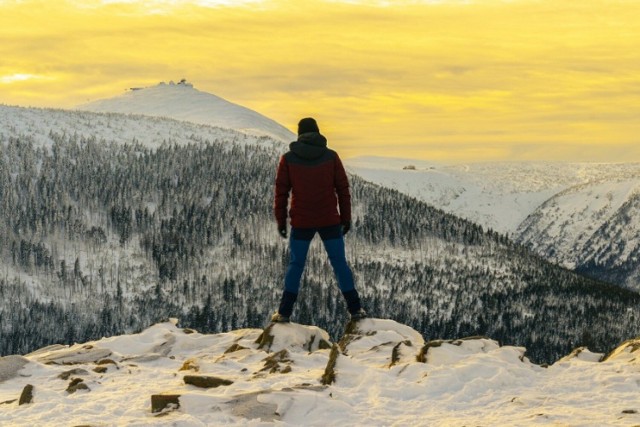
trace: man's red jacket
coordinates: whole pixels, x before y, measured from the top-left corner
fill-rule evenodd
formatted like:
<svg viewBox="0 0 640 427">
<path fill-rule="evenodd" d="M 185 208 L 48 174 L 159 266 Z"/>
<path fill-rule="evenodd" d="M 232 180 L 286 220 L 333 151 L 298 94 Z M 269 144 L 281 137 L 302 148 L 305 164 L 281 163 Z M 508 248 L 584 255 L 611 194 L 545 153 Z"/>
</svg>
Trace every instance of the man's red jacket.
<svg viewBox="0 0 640 427">
<path fill-rule="evenodd" d="M 286 223 L 289 194 L 291 193 L 291 206 L 288 213 L 291 219 L 291 226 L 295 228 L 310 228 L 330 226 L 351 222 L 351 199 L 348 179 L 341 161 L 337 153 L 326 146 L 327 142 L 326 138 L 317 132 L 308 132 L 300 135 L 297 141 L 290 143 L 290 151 L 281 157 L 277 171 L 275 187 L 274 213 L 279 227 L 283 227 Z"/>
</svg>

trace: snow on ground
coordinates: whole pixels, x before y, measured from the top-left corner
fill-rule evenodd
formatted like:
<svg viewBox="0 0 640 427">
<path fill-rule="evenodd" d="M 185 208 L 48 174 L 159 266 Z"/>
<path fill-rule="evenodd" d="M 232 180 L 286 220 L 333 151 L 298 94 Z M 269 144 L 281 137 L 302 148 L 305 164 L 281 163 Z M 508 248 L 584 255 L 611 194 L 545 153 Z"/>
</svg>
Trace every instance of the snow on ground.
<svg viewBox="0 0 640 427">
<path fill-rule="evenodd" d="M 91 425 L 96 426 L 181 426 L 236 425 L 248 426 L 351 425 L 373 426 L 550 425 L 592 426 L 640 424 L 640 339 L 626 342 L 600 362 L 602 356 L 581 348 L 549 367 L 534 365 L 524 356 L 525 348 L 501 346 L 494 341 L 479 337 L 450 341 L 425 341 L 417 331 L 390 320 L 368 319 L 349 325 L 340 343 L 330 343 L 327 333 L 315 327 L 294 324 L 277 324 L 265 330 L 247 329 L 212 335 L 181 329 L 172 322 L 157 324 L 138 334 L 113 337 L 74 346 L 51 346 L 25 356 L 0 357 L 0 425 L 27 426 Z M 26 385 L 33 385 L 32 402 L 20 405 L 18 400 Z M 156 403 L 165 398 L 164 409 L 152 412 L 152 395 Z"/>
</svg>

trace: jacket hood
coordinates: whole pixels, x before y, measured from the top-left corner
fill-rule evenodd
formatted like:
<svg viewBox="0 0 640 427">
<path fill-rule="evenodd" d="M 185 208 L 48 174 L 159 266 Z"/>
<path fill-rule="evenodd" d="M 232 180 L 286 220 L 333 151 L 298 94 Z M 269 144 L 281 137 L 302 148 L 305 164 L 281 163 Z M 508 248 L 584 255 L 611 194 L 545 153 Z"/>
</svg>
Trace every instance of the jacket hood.
<svg viewBox="0 0 640 427">
<path fill-rule="evenodd" d="M 326 153 L 327 149 L 327 139 L 318 132 L 307 132 L 309 133 L 304 133 L 298 136 L 298 140 L 293 142 L 289 146 L 290 150 L 299 157 L 306 159 L 315 159 L 320 157 Z"/>
</svg>

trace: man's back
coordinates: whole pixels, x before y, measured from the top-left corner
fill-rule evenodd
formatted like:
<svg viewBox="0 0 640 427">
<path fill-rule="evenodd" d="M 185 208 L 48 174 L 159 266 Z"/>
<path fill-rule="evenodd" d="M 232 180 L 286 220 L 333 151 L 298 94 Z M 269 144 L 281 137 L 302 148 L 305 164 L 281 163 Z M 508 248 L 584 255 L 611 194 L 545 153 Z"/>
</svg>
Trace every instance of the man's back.
<svg viewBox="0 0 640 427">
<path fill-rule="evenodd" d="M 326 147 L 326 138 L 318 132 L 308 132 L 299 136 L 298 140 L 290 144 L 290 151 L 281 157 L 276 178 L 276 193 L 274 207 L 275 215 L 280 226 L 286 222 L 289 191 L 292 196 L 290 214 L 292 227 L 303 228 L 331 226 L 343 223 L 351 220 L 350 196 L 348 179 L 341 161 L 337 153 Z"/>
</svg>

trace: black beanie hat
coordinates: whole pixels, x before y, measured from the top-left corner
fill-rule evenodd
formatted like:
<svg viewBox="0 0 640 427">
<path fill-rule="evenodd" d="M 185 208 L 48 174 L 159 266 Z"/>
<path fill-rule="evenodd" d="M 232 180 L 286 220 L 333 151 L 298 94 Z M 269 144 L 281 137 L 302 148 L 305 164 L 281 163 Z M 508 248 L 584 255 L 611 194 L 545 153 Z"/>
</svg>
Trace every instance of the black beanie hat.
<svg viewBox="0 0 640 427">
<path fill-rule="evenodd" d="M 315 119 L 311 118 L 304 118 L 299 121 L 298 126 L 298 135 L 311 132 L 319 132 L 319 129 Z"/>
</svg>

